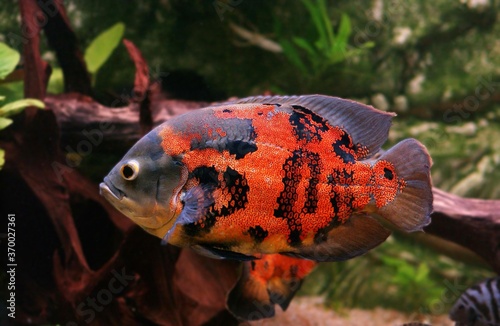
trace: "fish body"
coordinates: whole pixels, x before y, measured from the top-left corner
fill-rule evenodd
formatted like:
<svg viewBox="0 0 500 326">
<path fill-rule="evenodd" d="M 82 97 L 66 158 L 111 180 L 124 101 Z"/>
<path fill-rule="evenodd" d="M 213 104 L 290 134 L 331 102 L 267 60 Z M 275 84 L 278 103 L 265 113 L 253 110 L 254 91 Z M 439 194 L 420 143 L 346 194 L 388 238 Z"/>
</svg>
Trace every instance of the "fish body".
<svg viewBox="0 0 500 326">
<path fill-rule="evenodd" d="M 386 140 L 393 115 L 353 101 L 318 95 L 284 97 L 256 97 L 215 105 L 176 117 L 155 128 L 132 148 L 110 173 L 101 185 L 101 193 L 114 205 L 147 231 L 176 246 L 190 247 L 210 257 L 251 260 L 262 254 L 278 253 L 319 261 L 341 261 L 360 255 L 384 241 L 390 233 L 372 215 L 379 215 L 401 230 L 408 231 L 420 230 L 429 223 L 432 204 L 430 173 L 431 160 L 424 146 L 414 139 L 404 140 L 386 152 L 380 153 L 380 147 Z"/>
<path fill-rule="evenodd" d="M 450 318 L 455 321 L 457 326 L 487 326 L 500 325 L 500 277 L 496 277 L 484 281 L 466 290 L 458 299 L 450 311 Z"/>
</svg>

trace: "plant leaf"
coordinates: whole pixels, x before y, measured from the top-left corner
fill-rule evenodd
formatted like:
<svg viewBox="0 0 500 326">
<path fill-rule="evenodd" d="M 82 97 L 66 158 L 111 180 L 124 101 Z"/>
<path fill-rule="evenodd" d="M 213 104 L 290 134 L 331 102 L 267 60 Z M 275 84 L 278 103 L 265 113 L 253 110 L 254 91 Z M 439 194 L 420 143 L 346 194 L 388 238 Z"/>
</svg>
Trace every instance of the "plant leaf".
<svg viewBox="0 0 500 326">
<path fill-rule="evenodd" d="M 25 107 L 32 106 L 40 108 L 45 108 L 45 104 L 41 101 L 36 99 L 21 99 L 23 100 L 18 100 L 7 104 L 1 107 L 0 108 L 0 117 L 5 117 L 13 115 L 22 111 Z"/>
<path fill-rule="evenodd" d="M 352 32 L 351 23 L 350 19 L 348 15 L 344 13 L 342 13 L 340 22 L 337 34 L 337 41 L 341 41 L 342 43 L 347 44 L 348 39 Z"/>
<path fill-rule="evenodd" d="M 4 43 L 0 42 L 0 79 L 3 79 L 12 72 L 15 68 L 20 59 L 20 54 L 15 50 L 11 48 Z"/>
<path fill-rule="evenodd" d="M 293 46 L 290 42 L 286 40 L 282 40 L 280 43 L 282 47 L 284 55 L 288 58 L 289 61 L 299 69 L 302 73 L 307 74 L 308 71 L 306 67 L 302 61 L 299 55 Z"/>
<path fill-rule="evenodd" d="M 360 48 L 365 49 L 371 48 L 375 46 L 375 42 L 371 41 L 370 41 L 363 43 L 360 47 Z"/>
<path fill-rule="evenodd" d="M 9 126 L 9 125 L 13 123 L 13 120 L 11 119 L 0 117 L 0 130 L 4 129 Z"/>
<path fill-rule="evenodd" d="M 64 78 L 63 73 L 61 68 L 55 67 L 57 68 L 53 68 L 49 81 L 47 89 L 47 92 L 54 94 L 60 94 L 64 92 Z"/>
<path fill-rule="evenodd" d="M 351 24 L 349 16 L 343 13 L 340 22 L 338 30 L 337 35 L 331 49 L 330 58 L 333 63 L 340 62 L 346 59 L 347 55 L 347 46 L 349 37 L 351 33 Z"/>
<path fill-rule="evenodd" d="M 319 35 L 319 38 L 315 44 L 318 49 L 323 49 L 327 46 L 328 42 L 328 38 L 327 34 L 322 17 L 321 8 L 315 3 L 311 0 L 302 0 L 303 5 L 305 6 L 308 11 L 311 18 Z"/>
<path fill-rule="evenodd" d="M 316 55 L 316 53 L 314 49 L 305 39 L 298 37 L 294 37 L 293 40 L 295 44 L 299 47 L 303 49 L 307 52 L 310 57 L 315 57 Z"/>
<path fill-rule="evenodd" d="M 13 81 L 15 82 L 1 83 L 0 84 L 0 94 L 6 98 L 4 100 L 6 103 L 10 102 L 24 98 L 24 81 Z"/>
<path fill-rule="evenodd" d="M 5 162 L 5 152 L 4 150 L 0 148 L 0 170 L 1 170 Z"/>
<path fill-rule="evenodd" d="M 325 0 L 318 0 L 318 12 L 320 16 L 321 14 L 321 19 L 324 23 L 322 25 L 326 34 L 325 50 L 329 48 L 328 44 L 331 46 L 335 41 L 335 36 L 331 20 L 328 14 L 328 9 Z"/>
<path fill-rule="evenodd" d="M 426 279 L 429 273 L 429 268 L 426 263 L 420 263 L 416 272 L 415 281 L 417 283 L 424 283 L 425 280 L 426 282 Z"/>
<path fill-rule="evenodd" d="M 92 41 L 85 51 L 84 57 L 89 73 L 95 74 L 111 55 L 113 51 L 118 45 L 124 33 L 125 27 L 123 23 L 119 22 L 114 25 L 101 33 Z"/>
</svg>

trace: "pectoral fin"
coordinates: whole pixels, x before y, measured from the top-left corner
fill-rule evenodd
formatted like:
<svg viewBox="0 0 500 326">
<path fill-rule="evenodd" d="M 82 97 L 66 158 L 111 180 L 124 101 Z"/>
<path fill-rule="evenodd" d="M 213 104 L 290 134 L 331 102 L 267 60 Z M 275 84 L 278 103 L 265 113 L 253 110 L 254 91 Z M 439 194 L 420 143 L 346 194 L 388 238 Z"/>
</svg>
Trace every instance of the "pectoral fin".
<svg viewBox="0 0 500 326">
<path fill-rule="evenodd" d="M 385 241 L 390 234 L 390 232 L 371 216 L 363 214 L 354 214 L 345 223 L 337 225 L 323 235 L 319 234 L 315 239 L 315 244 L 297 249 L 298 251 L 282 253 L 290 256 L 304 258 L 320 262 L 325 261 L 344 261 L 363 254 Z"/>
<path fill-rule="evenodd" d="M 175 229 L 178 224 L 184 225 L 199 221 L 205 214 L 208 207 L 214 203 L 214 200 L 212 194 L 213 189 L 212 186 L 202 185 L 198 185 L 188 190 L 182 199 L 184 206 L 180 214 L 170 229 L 165 235 L 162 240 L 162 244 L 167 244 Z"/>
</svg>

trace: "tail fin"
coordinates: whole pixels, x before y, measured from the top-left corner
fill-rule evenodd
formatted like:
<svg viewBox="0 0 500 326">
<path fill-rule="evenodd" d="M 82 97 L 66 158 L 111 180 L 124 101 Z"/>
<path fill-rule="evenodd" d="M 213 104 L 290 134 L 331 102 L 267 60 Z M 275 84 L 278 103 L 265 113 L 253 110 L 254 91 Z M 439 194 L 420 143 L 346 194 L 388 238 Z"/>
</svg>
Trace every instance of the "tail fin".
<svg viewBox="0 0 500 326">
<path fill-rule="evenodd" d="M 378 213 L 393 224 L 399 229 L 408 232 L 421 230 L 430 223 L 430 215 L 433 209 L 433 199 L 430 169 L 432 162 L 430 157 L 426 149 L 421 143 L 414 139 L 406 139 L 397 144 L 381 156 L 377 161 L 387 161 L 393 164 L 397 176 L 405 181 L 405 185 L 403 189 L 397 193 L 393 201 L 378 209 Z"/>
</svg>

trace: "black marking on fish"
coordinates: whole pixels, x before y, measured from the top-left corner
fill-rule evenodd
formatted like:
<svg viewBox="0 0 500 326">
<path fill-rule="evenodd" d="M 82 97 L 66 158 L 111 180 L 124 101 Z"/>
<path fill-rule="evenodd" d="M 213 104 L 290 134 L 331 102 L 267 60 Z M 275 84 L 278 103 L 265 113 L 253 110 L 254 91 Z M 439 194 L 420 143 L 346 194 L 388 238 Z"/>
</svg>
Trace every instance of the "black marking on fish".
<svg viewBox="0 0 500 326">
<path fill-rule="evenodd" d="M 303 114 L 303 115 L 307 114 L 311 116 L 312 121 L 320 125 L 321 125 L 320 130 L 322 131 L 326 131 L 328 130 L 328 126 L 327 121 L 317 114 L 310 110 L 304 107 L 296 105 L 292 106 L 295 112 L 299 112 Z"/>
<path fill-rule="evenodd" d="M 344 185 L 351 184 L 354 173 L 354 171 L 349 172 L 344 168 L 340 168 L 342 169 L 335 169 L 327 176 L 328 184 L 332 186 L 339 185 Z"/>
<path fill-rule="evenodd" d="M 316 153 L 311 152 L 307 152 L 305 160 L 306 160 L 311 175 L 310 177 L 308 186 L 306 190 L 306 200 L 302 212 L 305 213 L 315 213 L 317 210 L 318 196 L 318 192 L 317 187 L 319 183 L 319 176 L 321 173 L 321 164 L 320 156 Z"/>
<path fill-rule="evenodd" d="M 194 177 L 194 178 L 198 179 L 199 183 L 202 184 L 217 185 L 218 183 L 218 176 L 219 172 L 212 166 L 212 167 L 205 166 L 201 166 L 196 168 L 191 172 L 190 177 L 190 178 Z"/>
<path fill-rule="evenodd" d="M 235 140 L 233 141 L 228 141 L 225 146 L 225 149 L 229 151 L 230 154 L 235 155 L 236 155 L 236 160 L 244 158 L 248 153 L 256 152 L 258 148 L 255 142 L 251 142 L 239 140 Z"/>
<path fill-rule="evenodd" d="M 220 211 L 214 211 L 215 216 L 228 216 L 232 214 L 236 211 L 240 209 L 244 209 L 248 203 L 248 196 L 247 196 L 249 189 L 250 189 L 246 178 L 241 174 L 237 171 L 229 167 L 228 166 L 223 174 L 223 182 L 219 183 L 218 187 L 223 191 L 229 192 L 230 196 L 228 203 L 221 208 Z"/>
<path fill-rule="evenodd" d="M 329 232 L 330 231 L 341 224 L 336 216 L 332 216 L 332 220 L 329 224 L 328 226 L 319 229 L 316 233 L 314 237 L 314 243 L 317 245 L 327 241 Z"/>
<path fill-rule="evenodd" d="M 288 242 L 292 245 L 299 245 L 301 242 L 300 238 L 302 231 L 302 225 L 301 220 L 307 214 L 311 214 L 317 212 L 318 198 L 318 192 L 317 187 L 319 183 L 319 176 L 321 172 L 321 163 L 319 155 L 316 153 L 308 151 L 296 150 L 292 154 L 283 165 L 283 169 L 286 173 L 282 179 L 284 185 L 284 189 L 277 198 L 278 208 L 274 210 L 274 216 L 278 218 L 286 218 L 289 230 Z M 304 205 L 298 211 L 294 211 L 294 206 L 298 199 L 297 189 L 303 177 L 301 171 L 305 165 L 308 168 L 310 177 L 306 188 Z"/>
<path fill-rule="evenodd" d="M 326 132 L 329 128 L 327 122 L 321 117 L 308 109 L 297 105 L 293 105 L 293 111 L 288 119 L 293 127 L 293 131 L 295 135 L 298 140 L 304 140 L 308 142 L 314 141 L 318 142 L 322 140 L 321 132 Z"/>
<path fill-rule="evenodd" d="M 281 179 L 284 185 L 284 189 L 277 198 L 278 208 L 274 210 L 274 216 L 278 218 L 283 218 L 287 221 L 289 232 L 288 243 L 295 245 L 300 244 L 301 222 L 299 215 L 299 213 L 293 211 L 294 204 L 298 198 L 297 192 L 297 188 L 303 175 L 300 172 L 300 168 L 302 164 L 302 158 L 301 160 L 302 152 L 296 149 L 283 165 L 283 169 L 286 175 Z"/>
<path fill-rule="evenodd" d="M 241 253 L 236 252 L 226 249 L 226 246 L 219 244 L 214 245 L 208 244 L 199 244 L 201 245 L 196 245 L 192 247 L 193 249 L 201 254 L 214 258 L 235 260 L 242 261 L 249 261 L 257 259 L 255 256 L 246 255 Z"/>
<path fill-rule="evenodd" d="M 294 227 L 290 232 L 289 234 L 288 241 L 291 246 L 297 246 L 301 244 L 300 234 L 302 233 L 301 226 L 298 222 L 297 225 L 292 225 L 292 227 Z"/>
<path fill-rule="evenodd" d="M 192 137 L 190 144 L 190 150 L 197 150 L 211 148 L 218 150 L 219 152 L 228 151 L 231 155 L 236 155 L 236 159 L 240 159 L 244 157 L 249 153 L 255 152 L 257 150 L 256 139 L 257 135 L 250 119 L 231 118 L 224 120 L 218 121 L 216 126 L 210 125 L 200 131 L 200 137 Z M 222 112 L 231 111 L 226 109 Z"/>
<path fill-rule="evenodd" d="M 339 194 L 338 194 L 334 191 L 333 190 L 333 186 L 338 183 L 339 183 L 338 176 L 337 178 L 336 173 L 327 176 L 327 182 L 331 187 L 332 185 L 332 190 L 330 193 L 330 202 L 334 213 L 334 217 L 338 215 L 340 203 L 339 202 Z"/>
<path fill-rule="evenodd" d="M 258 225 L 254 227 L 250 227 L 248 230 L 249 235 L 253 238 L 256 243 L 261 243 L 268 235 L 268 231 L 263 229 L 260 225 Z"/>
<path fill-rule="evenodd" d="M 384 168 L 384 177 L 388 179 L 389 180 L 393 180 L 394 176 L 392 171 L 390 169 L 386 168 Z"/>
<path fill-rule="evenodd" d="M 334 153 L 342 159 L 344 163 L 355 163 L 355 159 L 353 155 L 341 147 L 343 145 L 346 149 L 350 149 L 354 151 L 355 153 L 357 150 L 356 145 L 354 145 L 352 140 L 350 136 L 344 131 L 342 129 L 342 134 L 341 139 L 332 144 Z"/>
</svg>

